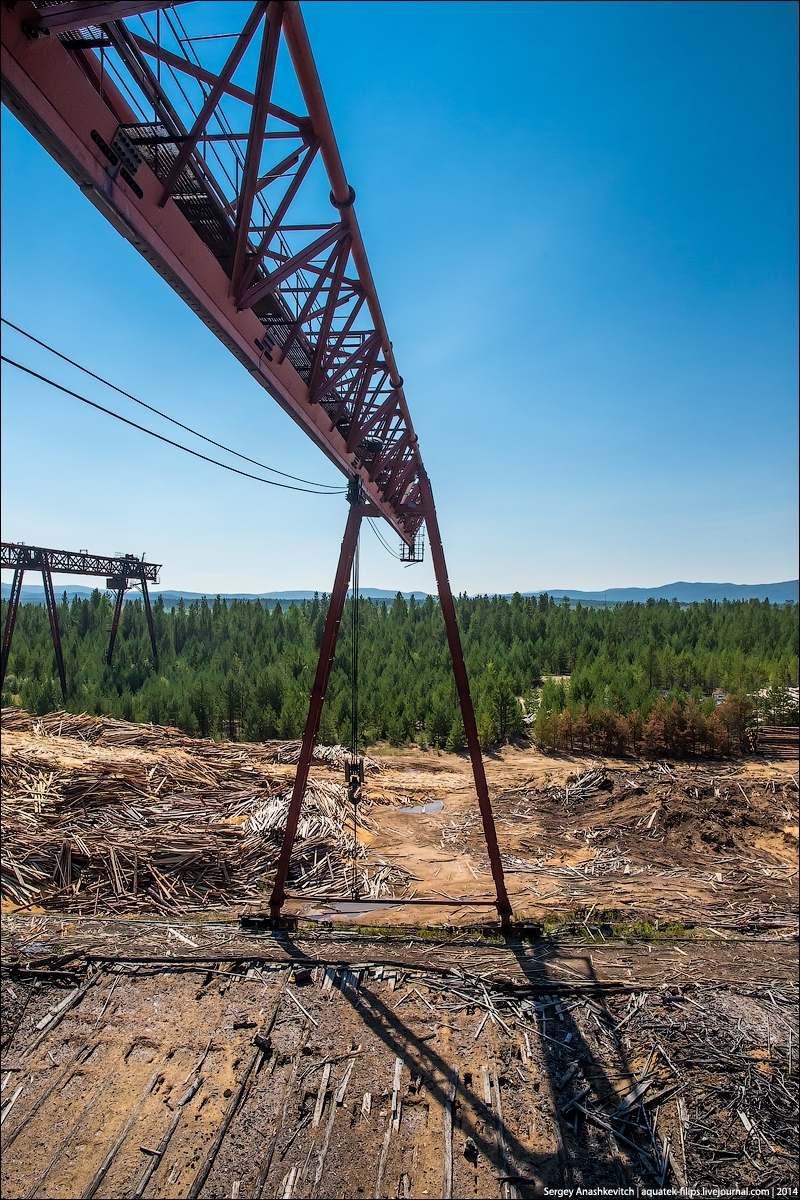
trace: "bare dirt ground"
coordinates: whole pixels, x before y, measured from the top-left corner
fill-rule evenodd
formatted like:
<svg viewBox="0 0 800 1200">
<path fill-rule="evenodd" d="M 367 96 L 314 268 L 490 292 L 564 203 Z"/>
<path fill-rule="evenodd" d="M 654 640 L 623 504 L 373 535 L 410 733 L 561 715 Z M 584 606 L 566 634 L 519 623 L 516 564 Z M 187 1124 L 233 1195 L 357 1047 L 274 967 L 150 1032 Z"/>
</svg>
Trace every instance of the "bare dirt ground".
<svg viewBox="0 0 800 1200">
<path fill-rule="evenodd" d="M 535 1196 L 548 1187 L 797 1185 L 797 785 L 786 763 L 648 764 L 547 757 L 511 746 L 486 762 L 514 914 L 541 924 L 542 936 L 528 943 L 482 938 L 470 929 L 492 910 L 454 906 L 453 901 L 492 898 L 468 762 L 458 756 L 415 750 L 380 754 L 384 769 L 368 777 L 370 829 L 362 833 L 368 863 L 401 865 L 414 876 L 406 891 L 442 899 L 442 906 L 381 908 L 347 920 L 334 907 L 301 898 L 291 904 L 302 920 L 296 935 L 250 934 L 237 924 L 240 907 L 193 912 L 90 913 L 3 904 L 2 1195 L 10 1197 Z M 153 779 L 161 750 L 15 732 L 13 749 L 63 772 L 107 774 L 122 755 L 135 756 Z M 245 771 L 270 783 L 291 782 L 293 767 L 261 763 L 246 747 L 205 748 L 199 768 L 213 759 L 217 789 L 229 761 L 233 788 Z M 590 795 L 565 790 L 594 766 L 603 768 Z M 167 753 L 186 757 L 191 772 L 191 747 L 171 745 Z M 440 802 L 436 812 L 402 812 Z M 338 778 L 319 764 L 318 779 Z"/>
<path fill-rule="evenodd" d="M 798 788 L 791 765 L 743 760 L 728 763 L 648 764 L 608 759 L 593 760 L 606 771 L 598 792 L 584 799 L 562 795 L 567 781 L 586 773 L 593 763 L 585 758 L 553 757 L 511 747 L 485 761 L 509 893 L 518 917 L 545 921 L 593 909 L 615 913 L 625 921 L 683 922 L 684 926 L 742 930 L 797 929 L 798 865 Z M 418 894 L 491 899 L 491 880 L 468 762 L 459 756 L 406 750 L 383 759 L 384 771 L 368 783 L 367 794 L 396 802 L 392 811 L 377 810 L 380 829 L 369 841 L 374 853 L 409 866 L 419 879 Z M 476 920 L 477 910 L 442 909 L 438 918 L 453 921 Z M 398 812 L 396 798 L 404 796 L 404 807 L 421 807 L 440 800 L 442 810 L 423 814 Z M 381 918 L 385 923 L 408 918 L 396 910 Z"/>
<path fill-rule="evenodd" d="M 244 935 L 236 925 L 86 920 L 21 915 L 7 917 L 3 1079 L 14 1100 L 3 1126 L 3 1196 L 10 1196 L 534 1196 L 549 1186 L 796 1184 L 796 948 L 781 942 L 717 942 L 685 958 L 677 946 L 586 946 L 544 939 L 531 945 L 446 944 L 330 933 L 300 936 Z M 36 970 L 77 974 L 61 981 L 35 978 Z"/>
</svg>

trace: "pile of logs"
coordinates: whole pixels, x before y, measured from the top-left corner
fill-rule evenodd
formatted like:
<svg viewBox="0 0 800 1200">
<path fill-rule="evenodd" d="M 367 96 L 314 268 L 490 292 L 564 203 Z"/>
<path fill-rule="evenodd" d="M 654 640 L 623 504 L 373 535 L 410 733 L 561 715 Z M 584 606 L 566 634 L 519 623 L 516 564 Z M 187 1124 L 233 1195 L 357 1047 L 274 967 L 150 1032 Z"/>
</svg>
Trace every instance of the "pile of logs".
<svg viewBox="0 0 800 1200">
<path fill-rule="evenodd" d="M 594 796 L 598 793 L 606 777 L 606 773 L 604 767 L 594 767 L 574 780 L 568 781 L 563 789 L 557 789 L 559 793 L 559 799 L 567 807 L 571 802 L 584 800 Z"/>
<path fill-rule="evenodd" d="M 180 731 L 172 727 L 130 723 L 106 717 L 94 717 L 87 714 L 75 714 L 59 711 L 41 716 L 33 716 L 20 709 L 11 707 L 2 709 L 2 727 L 10 731 L 33 733 L 38 736 L 77 737 L 92 745 L 101 742 L 109 744 L 155 748 L 184 741 L 193 741 Z"/>
<path fill-rule="evenodd" d="M 18 708 L 2 708 L 2 727 L 10 731 L 32 733 L 38 736 L 78 738 L 90 745 L 98 744 L 156 749 L 168 748 L 188 750 L 193 754 L 212 754 L 215 758 L 220 751 L 236 757 L 252 757 L 262 761 L 293 765 L 299 761 L 301 741 L 270 741 L 243 746 L 236 743 L 217 744 L 211 739 L 194 738 L 173 727 L 131 723 L 107 717 L 97 717 L 60 711 L 36 717 Z M 340 745 L 329 746 L 316 745 L 312 761 L 342 770 L 352 753 Z M 377 759 L 363 755 L 365 771 L 378 772 L 381 768 Z"/>
<path fill-rule="evenodd" d="M 39 734 L 34 748 L 5 739 L 3 746 L 2 897 L 18 905 L 40 904 L 79 913 L 148 911 L 183 912 L 264 900 L 278 859 L 291 793 L 285 777 L 259 766 L 252 749 L 195 742 L 176 731 L 63 713 L 35 719 L 16 710 L 3 710 L 3 728 Z M 384 863 L 365 864 L 366 848 L 355 835 L 346 786 L 331 780 L 312 779 L 307 786 L 288 880 L 295 894 L 324 889 L 334 895 L 348 895 L 357 864 L 362 892 L 384 895 L 406 888 L 411 876 L 398 867 L 387 874 Z M 94 748 L 72 752 L 47 740 L 51 737 L 78 738 Z M 107 744 L 138 747 L 132 752 L 102 756 L 94 747 Z M 372 827 L 366 798 L 359 806 L 358 827 Z M 192 745 L 191 757 L 183 750 L 185 741 Z"/>
<path fill-rule="evenodd" d="M 301 741 L 267 742 L 258 747 L 259 756 L 276 763 L 293 765 L 298 763 L 300 755 Z M 313 762 L 322 763 L 336 769 L 343 769 L 352 757 L 351 751 L 340 745 L 327 746 L 318 744 L 314 749 Z M 369 756 L 363 755 L 364 769 L 369 772 L 377 772 L 381 770 L 380 762 Z"/>
<path fill-rule="evenodd" d="M 778 727 L 762 726 L 756 732 L 754 749 L 756 753 L 773 760 L 797 760 L 799 743 L 797 727 Z"/>
</svg>

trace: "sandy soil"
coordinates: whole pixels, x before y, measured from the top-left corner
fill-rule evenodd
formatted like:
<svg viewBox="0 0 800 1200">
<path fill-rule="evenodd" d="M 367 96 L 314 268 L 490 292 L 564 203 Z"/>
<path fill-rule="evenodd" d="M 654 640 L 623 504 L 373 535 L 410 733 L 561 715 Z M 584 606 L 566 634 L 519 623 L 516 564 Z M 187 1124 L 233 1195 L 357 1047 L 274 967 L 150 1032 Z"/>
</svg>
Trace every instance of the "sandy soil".
<svg viewBox="0 0 800 1200">
<path fill-rule="evenodd" d="M 6 1092 L 22 1087 L 3 1129 L 3 1196 L 84 1197 L 105 1163 L 97 1196 L 132 1195 L 174 1120 L 175 1130 L 143 1194 L 150 1196 L 235 1196 L 280 1196 L 540 1196 L 545 1186 L 652 1184 L 665 1160 L 670 1183 L 721 1183 L 793 1180 L 796 1096 L 796 947 L 767 942 L 754 962 L 751 943 L 715 944 L 684 954 L 675 946 L 590 946 L 545 940 L 532 946 L 454 945 L 325 934 L 302 938 L 244 935 L 236 925 L 62 919 L 21 915 L 4 918 L 7 975 L 3 982 Z M 70 982 L 31 981 L 30 971 L 52 950 L 96 955 L 93 982 L 76 1006 L 37 1045 L 37 1028 L 69 993 Z M 615 1138 L 604 1125 L 643 1075 L 658 1103 L 636 1113 Z M 705 1110 L 730 1095 L 760 1133 L 748 1146 L 745 1128 L 722 1111 L 714 1120 Z M 213 1158 L 214 1141 L 254 1061 L 239 1108 Z M 753 1081 L 771 1085 L 762 1098 Z M 211 1168 L 197 1189 L 202 1164 Z M 277 1013 L 268 1041 L 262 1036 Z"/>
<path fill-rule="evenodd" d="M 469 931 L 493 910 L 452 903 L 493 898 L 468 760 L 419 750 L 381 753 L 383 768 L 366 781 L 373 829 L 363 836 L 372 862 L 398 862 L 412 872 L 417 895 L 442 898 L 441 906 L 382 908 L 352 919 L 306 899 L 291 902 L 302 921 L 297 935 L 248 934 L 238 926 L 238 910 L 170 918 L 12 911 L 3 905 L 3 1197 L 539 1196 L 545 1187 L 766 1184 L 797 1186 L 797 784 L 786 763 L 661 764 L 551 757 L 510 746 L 486 763 L 508 886 L 516 916 L 540 923 L 539 940 L 502 944 Z M 159 748 L 110 746 L 16 732 L 14 746 L 66 770 L 108 772 L 126 756 L 126 775 L 159 769 Z M 230 762 L 231 777 L 291 781 L 294 768 L 249 761 L 247 748 L 213 747 L 203 755 Z M 584 800 L 565 797 L 563 786 L 595 765 L 606 772 L 598 791 Z M 193 750 L 173 744 L 168 755 L 191 775 Z M 436 812 L 403 812 L 439 802 Z M 339 777 L 316 765 L 319 778 Z"/>
<path fill-rule="evenodd" d="M 549 922 L 581 919 L 594 908 L 594 919 L 631 922 L 682 923 L 685 928 L 757 930 L 797 929 L 798 869 L 798 788 L 789 764 L 753 762 L 652 765 L 627 761 L 543 756 L 529 749 L 508 748 L 485 761 L 509 895 L 518 919 Z M 413 750 L 382 756 L 383 772 L 368 779 L 366 794 L 382 805 L 370 811 L 379 826 L 375 833 L 361 835 L 376 856 L 414 871 L 418 896 L 487 900 L 494 896 L 469 762 L 459 755 Z M 594 765 L 602 765 L 607 775 L 597 796 L 565 803 L 558 790 Z M 452 923 L 476 922 L 483 910 L 445 906 L 427 910 L 425 920 Z M 420 909 L 408 908 L 381 911 L 380 922 L 388 925 L 421 920 Z M 402 808 L 422 807 L 438 801 L 443 807 L 435 813 L 403 812 Z M 301 915 L 318 911 L 309 906 L 295 906 Z"/>
</svg>

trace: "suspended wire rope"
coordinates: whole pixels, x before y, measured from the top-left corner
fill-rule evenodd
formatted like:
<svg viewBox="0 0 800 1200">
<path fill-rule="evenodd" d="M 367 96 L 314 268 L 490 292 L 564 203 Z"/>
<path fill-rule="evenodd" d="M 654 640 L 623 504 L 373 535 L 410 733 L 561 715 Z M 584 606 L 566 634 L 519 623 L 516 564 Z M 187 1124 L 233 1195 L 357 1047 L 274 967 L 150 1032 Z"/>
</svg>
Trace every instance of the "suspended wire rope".
<svg viewBox="0 0 800 1200">
<path fill-rule="evenodd" d="M 350 788 L 353 802 L 353 878 L 352 891 L 354 901 L 359 899 L 358 874 L 358 843 L 357 830 L 362 768 L 358 760 L 359 742 L 359 610 L 360 595 L 359 580 L 360 532 L 353 556 L 351 591 L 351 742 L 350 748 L 351 768 Z"/>
<path fill-rule="evenodd" d="M 323 491 L 313 488 L 307 488 L 260 477 L 219 461 L 183 445 L 133 421 L 69 389 L 49 378 L 11 359 L 4 355 L 0 355 L 0 360 L 34 377 L 56 389 L 119 421 L 177 449 L 227 471 L 264 484 L 293 491 L 327 496 L 337 494 L 333 491 Z M 342 493 L 347 489 L 339 489 Z"/>
<path fill-rule="evenodd" d="M 279 470 L 243 454 L 201 433 L 131 394 L 57 350 L 4 317 L 0 317 L 0 321 L 47 351 L 128 399 L 165 420 L 209 444 L 257 467 L 298 483 L 306 484 L 313 488 L 339 494 L 345 489 L 335 485 L 330 485 L 308 480 Z"/>
<path fill-rule="evenodd" d="M 390 556 L 399 561 L 403 561 L 402 556 L 392 549 L 392 548 L 383 536 L 372 518 L 367 518 L 370 526 L 381 544 Z"/>
</svg>

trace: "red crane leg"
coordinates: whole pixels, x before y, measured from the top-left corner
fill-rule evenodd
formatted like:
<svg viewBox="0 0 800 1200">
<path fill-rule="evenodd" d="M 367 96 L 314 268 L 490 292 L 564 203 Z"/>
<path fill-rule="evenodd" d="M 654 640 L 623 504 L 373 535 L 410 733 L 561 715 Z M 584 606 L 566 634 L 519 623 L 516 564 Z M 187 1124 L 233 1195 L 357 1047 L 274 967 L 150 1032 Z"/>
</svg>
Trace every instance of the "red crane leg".
<svg viewBox="0 0 800 1200">
<path fill-rule="evenodd" d="M 143 575 L 141 578 L 143 601 L 153 655 L 153 660 L 154 668 L 157 672 L 159 666 L 157 644 L 150 599 L 146 580 Z"/>
<path fill-rule="evenodd" d="M 116 638 L 125 595 L 125 588 L 118 589 L 112 621 L 109 644 L 107 655 L 107 665 L 111 665 Z"/>
<path fill-rule="evenodd" d="M 270 900 L 272 926 L 279 926 L 281 910 L 286 899 L 285 888 L 292 848 L 296 835 L 301 806 L 305 791 L 315 743 L 335 652 L 364 506 L 357 503 L 351 505 L 342 543 L 339 560 L 326 621 L 308 713 L 276 876 Z"/>
<path fill-rule="evenodd" d="M 512 911 L 506 889 L 497 836 L 478 736 L 476 722 L 453 600 L 430 482 L 424 470 L 420 470 L 420 490 L 424 507 L 431 553 L 448 641 L 465 732 L 471 760 L 474 779 L 496 894 L 496 905 L 503 932 L 510 932 Z"/>
<path fill-rule="evenodd" d="M 17 568 L 14 573 L 3 634 L 2 651 L 2 665 L 0 679 L 0 686 L 4 683 L 18 610 L 24 573 L 24 569 Z"/>
<path fill-rule="evenodd" d="M 65 701 L 67 697 L 67 685 L 56 603 L 51 574 L 49 568 L 43 568 L 42 573 L 47 610 L 50 624 L 54 652 L 61 685 L 62 694 Z"/>
</svg>

